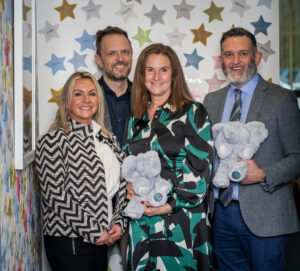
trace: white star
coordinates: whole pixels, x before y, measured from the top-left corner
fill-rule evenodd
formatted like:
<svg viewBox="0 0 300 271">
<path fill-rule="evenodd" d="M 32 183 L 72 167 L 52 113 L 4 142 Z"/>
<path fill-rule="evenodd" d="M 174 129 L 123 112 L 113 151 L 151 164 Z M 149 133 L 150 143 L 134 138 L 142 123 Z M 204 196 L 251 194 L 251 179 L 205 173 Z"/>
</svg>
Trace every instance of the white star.
<svg viewBox="0 0 300 271">
<path fill-rule="evenodd" d="M 120 6 L 120 10 L 115 14 L 123 18 L 124 22 L 127 23 L 127 21 L 131 18 L 137 18 L 137 15 L 135 14 L 133 9 L 134 3 L 128 4 L 127 5 L 123 4 L 120 0 L 121 8 Z"/>
<path fill-rule="evenodd" d="M 180 47 L 182 47 L 182 42 L 186 35 L 187 34 L 181 33 L 180 33 L 178 28 L 179 27 L 175 26 L 173 32 L 169 32 L 165 34 L 168 38 L 169 40 L 169 45 L 172 46 L 176 45 Z"/>
<path fill-rule="evenodd" d="M 245 2 L 245 0 L 232 0 L 232 9 L 229 11 L 233 13 L 235 12 L 238 13 L 240 17 L 243 17 L 244 16 L 244 12 L 249 9 L 250 9 L 250 5 L 249 7 Z"/>
</svg>

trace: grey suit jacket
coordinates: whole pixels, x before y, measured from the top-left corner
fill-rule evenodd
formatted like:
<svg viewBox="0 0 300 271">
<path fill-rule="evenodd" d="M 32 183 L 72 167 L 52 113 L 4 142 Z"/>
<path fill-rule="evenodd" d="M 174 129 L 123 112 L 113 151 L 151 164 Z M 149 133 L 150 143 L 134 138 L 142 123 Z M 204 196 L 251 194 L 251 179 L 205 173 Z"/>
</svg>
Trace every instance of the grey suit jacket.
<svg viewBox="0 0 300 271">
<path fill-rule="evenodd" d="M 282 235 L 292 233 L 300 230 L 299 222 L 296 211 L 292 190 L 290 183 L 291 179 L 300 176 L 300 111 L 298 107 L 296 96 L 291 91 L 284 89 L 278 85 L 273 84 L 266 81 L 260 76 L 257 86 L 253 95 L 247 117 L 247 122 L 256 120 L 263 122 L 268 130 L 269 134 L 268 138 L 263 142 L 253 159 L 265 172 L 269 189 L 265 189 L 262 184 L 239 185 L 239 198 L 240 208 L 244 221 L 251 232 L 256 235 L 262 237 L 266 237 Z M 204 102 L 206 108 L 212 124 L 220 122 L 222 117 L 225 101 L 230 86 L 226 87 L 206 95 Z"/>
</svg>

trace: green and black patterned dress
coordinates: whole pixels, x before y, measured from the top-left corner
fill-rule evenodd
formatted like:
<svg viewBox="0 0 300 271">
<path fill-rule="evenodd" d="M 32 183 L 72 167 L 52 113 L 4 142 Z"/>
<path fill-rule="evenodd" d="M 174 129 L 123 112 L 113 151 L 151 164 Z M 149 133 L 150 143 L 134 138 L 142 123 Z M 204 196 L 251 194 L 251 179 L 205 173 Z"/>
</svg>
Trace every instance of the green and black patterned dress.
<svg viewBox="0 0 300 271">
<path fill-rule="evenodd" d="M 183 106 L 182 110 L 172 111 L 168 103 L 157 110 L 151 123 L 146 113 L 141 120 L 130 118 L 125 134 L 125 143 L 123 147 L 126 152 L 133 155 L 150 150 L 158 151 L 162 166 L 161 176 L 171 182 L 172 188 L 168 201 L 173 210 L 172 214 L 149 217 L 144 214 L 140 220 L 131 220 L 129 229 L 130 243 L 128 258 L 128 263 L 130 270 L 202 270 L 213 270 L 212 259 L 211 229 L 208 217 L 208 194 L 212 170 L 213 146 L 210 121 L 202 104 L 189 102 Z"/>
</svg>

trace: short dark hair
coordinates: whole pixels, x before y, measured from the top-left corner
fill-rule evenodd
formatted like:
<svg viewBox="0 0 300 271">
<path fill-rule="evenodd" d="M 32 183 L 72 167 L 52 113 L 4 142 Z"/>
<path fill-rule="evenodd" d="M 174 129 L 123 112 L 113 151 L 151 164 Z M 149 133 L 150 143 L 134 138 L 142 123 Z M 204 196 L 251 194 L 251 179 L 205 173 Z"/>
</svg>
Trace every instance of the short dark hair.
<svg viewBox="0 0 300 271">
<path fill-rule="evenodd" d="M 124 30 L 118 27 L 107 26 L 106 28 L 102 30 L 98 30 L 96 34 L 96 43 L 95 41 L 96 51 L 97 55 L 101 56 L 100 48 L 101 46 L 101 42 L 104 36 L 108 35 L 117 34 L 125 36 L 128 41 L 130 45 L 131 50 L 132 48 L 131 43 L 128 37 L 128 33 Z"/>
<path fill-rule="evenodd" d="M 257 44 L 255 36 L 252 33 L 245 29 L 240 27 L 236 27 L 229 30 L 224 33 L 223 34 L 220 41 L 220 47 L 222 52 L 222 46 L 225 40 L 230 37 L 238 37 L 247 36 L 250 40 L 252 45 L 253 51 L 255 54 L 257 51 Z"/>
</svg>

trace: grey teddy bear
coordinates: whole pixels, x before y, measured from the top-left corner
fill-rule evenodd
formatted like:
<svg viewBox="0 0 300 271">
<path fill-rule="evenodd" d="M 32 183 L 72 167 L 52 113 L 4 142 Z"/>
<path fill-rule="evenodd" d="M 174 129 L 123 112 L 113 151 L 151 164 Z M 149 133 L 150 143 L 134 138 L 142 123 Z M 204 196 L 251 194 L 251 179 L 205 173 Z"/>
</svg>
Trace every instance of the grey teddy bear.
<svg viewBox="0 0 300 271">
<path fill-rule="evenodd" d="M 215 148 L 220 159 L 220 163 L 217 171 L 213 179 L 213 184 L 217 187 L 222 188 L 229 187 L 230 181 L 239 182 L 243 180 L 247 174 L 248 166 L 247 162 L 238 161 L 239 157 L 245 160 L 251 159 L 258 149 L 260 145 L 268 136 L 268 131 L 262 122 L 254 121 L 246 123 L 237 122 L 218 123 L 212 126 L 212 131 Z"/>
<path fill-rule="evenodd" d="M 148 201 L 152 206 L 157 207 L 162 205 L 166 203 L 167 199 L 167 195 L 171 190 L 171 184 L 166 180 L 160 177 L 161 165 L 159 157 L 157 152 L 153 151 L 149 151 L 145 153 L 141 153 L 136 156 L 135 155 L 131 155 L 125 158 L 123 162 L 122 169 L 122 175 L 127 181 L 132 183 L 134 191 L 138 195 L 132 197 L 132 198 L 124 210 L 124 214 L 129 217 L 135 219 L 139 219 L 143 214 L 146 206 L 141 203 L 143 201 Z"/>
</svg>

